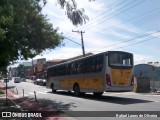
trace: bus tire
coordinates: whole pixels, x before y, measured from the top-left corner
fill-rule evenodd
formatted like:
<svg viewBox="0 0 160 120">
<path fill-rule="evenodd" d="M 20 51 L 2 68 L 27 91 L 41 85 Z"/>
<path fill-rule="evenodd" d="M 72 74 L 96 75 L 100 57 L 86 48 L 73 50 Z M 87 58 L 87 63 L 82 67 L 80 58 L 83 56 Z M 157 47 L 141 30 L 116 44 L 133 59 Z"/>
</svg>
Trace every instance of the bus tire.
<svg viewBox="0 0 160 120">
<path fill-rule="evenodd" d="M 54 84 L 51 84 L 52 93 L 55 93 L 56 91 L 54 88 Z"/>
<path fill-rule="evenodd" d="M 93 92 L 94 96 L 101 96 L 103 93 L 104 92 Z"/>
<path fill-rule="evenodd" d="M 74 84 L 73 88 L 74 94 L 75 96 L 79 96 L 80 94 L 80 88 L 78 84 Z"/>
<path fill-rule="evenodd" d="M 86 92 L 80 92 L 80 95 L 84 96 Z"/>
<path fill-rule="evenodd" d="M 68 91 L 68 93 L 71 93 L 71 91 Z"/>
</svg>

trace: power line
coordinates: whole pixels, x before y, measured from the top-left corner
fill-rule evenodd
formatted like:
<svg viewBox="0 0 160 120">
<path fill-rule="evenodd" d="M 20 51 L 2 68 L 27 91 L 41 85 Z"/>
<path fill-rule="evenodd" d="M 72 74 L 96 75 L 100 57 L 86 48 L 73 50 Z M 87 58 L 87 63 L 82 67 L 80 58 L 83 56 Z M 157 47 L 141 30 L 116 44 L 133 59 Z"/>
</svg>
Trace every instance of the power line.
<svg viewBox="0 0 160 120">
<path fill-rule="evenodd" d="M 68 40 L 73 42 L 74 43 L 80 45 L 81 46 L 83 45 L 79 43 L 74 41 L 74 40 L 71 39 L 64 36 L 61 36 L 65 38 L 65 39 L 69 39 Z"/>
<path fill-rule="evenodd" d="M 110 11 L 114 8 L 118 6 L 119 6 L 125 2 L 127 1 L 125 0 L 119 3 L 114 6 L 113 6 L 109 9 L 108 9 L 100 14 L 91 19 L 88 23 L 92 22 L 92 21 L 106 13 Z M 82 26 L 84 25 L 80 26 L 81 27 L 84 27 L 88 25 L 86 25 Z M 76 28 L 79 29 L 80 29 L 80 28 Z M 81 28 L 81 29 L 82 29 L 83 28 Z"/>
<path fill-rule="evenodd" d="M 131 44 L 125 46 L 114 48 L 115 49 L 123 48 L 126 47 L 130 46 L 141 43 L 154 39 L 160 37 L 160 34 L 159 36 L 153 37 L 152 38 L 141 41 Z M 108 49 L 111 50 L 113 49 Z"/>
<path fill-rule="evenodd" d="M 134 38 L 127 40 L 124 41 L 119 43 L 116 43 L 109 45 L 106 46 L 97 50 L 93 50 L 95 51 L 102 50 L 100 49 L 108 48 L 114 46 L 119 45 L 123 43 L 124 43 L 135 40 L 141 38 L 151 35 L 157 33 L 159 33 L 159 31 L 155 31 L 157 32 L 147 33 L 149 34 L 144 34 L 140 36 L 138 36 Z M 93 52 L 92 50 L 91 52 Z"/>
<path fill-rule="evenodd" d="M 84 30 L 87 30 L 91 28 L 92 27 L 105 22 L 118 15 L 124 12 L 125 12 L 130 9 L 144 2 L 146 0 L 142 0 L 144 1 L 141 1 L 134 5 L 126 9 L 125 9 L 122 11 L 112 16 L 105 20 L 100 22 L 95 25 L 92 25 L 90 26 L 86 29 Z M 125 7 L 127 6 L 126 4 Z M 130 2 L 129 4 L 131 4 Z M 99 21 L 99 20 L 98 19 L 98 21 Z M 97 21 L 96 20 L 96 22 L 97 22 Z"/>
<path fill-rule="evenodd" d="M 134 5 L 128 8 L 123 10 L 123 11 L 118 12 L 118 13 L 112 16 L 109 17 L 108 19 L 106 19 L 105 21 L 101 21 L 101 22 L 95 25 L 92 25 L 93 23 L 90 24 L 92 26 L 86 27 L 85 25 L 84 27 L 81 28 L 87 28 L 87 29 L 85 29 L 85 31 L 89 29 L 92 27 L 107 21 L 108 20 L 126 11 L 129 9 L 133 8 L 134 7 L 144 2 L 145 0 L 143 0 L 133 5 Z M 127 4 L 128 4 L 118 9 L 118 10 L 120 10 L 124 8 L 127 6 L 137 1 L 135 0 Z M 96 22 L 101 20 L 105 18 L 104 16 L 103 18 L 99 19 Z M 107 18 L 110 14 L 106 16 Z M 95 22 L 94 23 L 95 23 Z"/>
<path fill-rule="evenodd" d="M 114 11 L 101 18 L 97 20 L 90 23 L 90 24 L 83 27 L 81 29 L 87 28 L 87 26 L 89 26 L 95 23 L 96 22 L 100 21 L 101 20 L 105 19 L 105 18 L 113 15 Z M 116 10 L 117 11 L 121 10 L 122 9 L 131 4 L 132 4 L 138 0 L 135 0 L 123 6 Z"/>
<path fill-rule="evenodd" d="M 138 18 L 140 18 L 144 16 L 147 16 L 147 15 L 160 9 L 159 7 L 157 8 L 156 8 L 152 10 L 139 15 L 126 21 L 125 20 L 125 24 L 135 20 Z M 146 19 L 140 23 L 135 25 L 143 25 L 144 24 L 149 20 L 153 18 L 150 16 L 147 17 L 150 17 L 150 19 L 146 20 L 148 19 Z M 123 24 L 124 23 L 120 23 L 118 24 L 111 27 L 117 27 Z M 108 29 L 108 27 L 107 30 L 105 28 L 105 32 L 110 30 Z M 144 19 L 143 17 L 142 21 Z M 139 21 L 141 21 L 140 19 Z M 159 14 L 159 13 L 158 12 L 158 14 Z M 138 21 L 137 20 L 137 22 L 138 22 Z"/>
<path fill-rule="evenodd" d="M 125 46 L 119 47 L 112 49 L 107 49 L 109 50 L 113 50 L 122 48 L 127 47 L 141 43 L 154 39 L 160 37 L 160 34 L 159 36 L 153 37 L 152 38 L 141 41 L 135 43 L 129 44 Z M 92 52 L 94 51 L 89 51 Z"/>
<path fill-rule="evenodd" d="M 135 5 L 140 4 L 140 2 L 138 3 Z M 145 1 L 140 1 L 143 2 Z M 136 5 L 132 6 L 133 7 Z M 128 9 L 130 9 L 129 7 Z M 132 18 L 131 20 L 133 20 Z M 118 14 L 119 14 L 119 13 L 118 12 Z M 117 15 L 117 14 L 116 13 L 116 15 Z M 112 17 L 113 17 L 113 16 L 112 15 Z M 144 22 L 143 21 L 143 23 L 144 23 Z M 73 40 L 72 39 L 72 41 L 73 41 Z"/>
<path fill-rule="evenodd" d="M 160 23 L 152 25 L 152 27 L 150 29 L 155 29 L 156 28 L 157 29 L 156 27 L 158 27 L 158 25 L 160 25 Z M 102 33 L 102 32 L 98 34 L 96 34 L 96 36 L 102 36 L 103 35 L 103 37 L 102 38 L 106 37 L 106 36 L 104 36 L 103 34 L 105 33 Z M 143 25 L 143 24 L 146 23 L 145 21 L 144 23 L 138 24 L 140 26 Z M 110 31 L 110 30 L 105 30 L 105 32 L 107 31 Z M 127 35 L 127 38 L 129 35 Z M 130 30 L 132 30 L 131 28 Z M 140 33 L 139 35 L 141 35 Z M 157 26 L 155 27 L 155 26 Z"/>
<path fill-rule="evenodd" d="M 141 21 L 143 22 L 136 25 L 140 25 L 139 26 L 144 24 L 150 20 L 151 18 L 152 20 L 152 16 L 154 15 L 158 15 L 157 14 L 152 14 L 150 13 L 156 12 L 158 12 L 156 11 L 160 9 L 159 7 L 154 9 L 153 9 L 150 11 L 148 11 L 133 18 L 128 20 L 127 22 L 132 21 L 137 18 L 141 18 L 142 16 L 142 15 L 147 17 L 145 18 L 149 18 L 149 19 L 144 19 L 146 20 L 142 21 L 144 18 L 142 20 L 138 20 Z M 157 26 L 159 24 L 156 24 L 151 26 L 153 27 L 152 30 L 154 27 L 153 26 Z M 102 32 L 99 34 L 95 34 L 98 35 L 102 35 L 103 33 Z M 117 25 L 116 26 L 123 24 L 121 23 Z M 105 32 L 107 31 L 109 30 L 105 30 Z M 147 16 L 150 15 L 151 14 L 151 16 Z M 156 18 L 156 20 L 157 20 L 157 19 Z M 113 25 L 113 27 L 114 27 L 114 26 Z"/>
<path fill-rule="evenodd" d="M 122 7 L 117 10 L 120 10 L 124 8 L 128 5 L 133 3 L 137 1 L 138 0 L 135 0 Z M 96 22 L 104 18 L 109 16 L 110 15 L 112 15 L 113 12 L 108 15 L 106 16 L 95 21 Z M 116 7 L 125 2 L 126 1 L 122 1 L 122 2 L 114 6 Z M 88 26 L 87 24 L 85 27 L 84 25 L 81 29 L 82 31 L 82 28 L 86 28 L 86 26 Z M 72 32 L 68 32 L 65 36 L 69 34 L 70 33 Z M 111 7 L 108 11 L 112 10 L 114 7 L 112 9 Z M 92 23 L 90 24 L 89 25 L 90 25 L 94 24 Z M 96 16 L 94 19 L 97 18 Z M 102 12 L 101 14 L 103 14 Z M 99 14 L 98 16 L 100 16 Z M 77 36 L 76 35 L 76 37 L 77 37 Z"/>
</svg>

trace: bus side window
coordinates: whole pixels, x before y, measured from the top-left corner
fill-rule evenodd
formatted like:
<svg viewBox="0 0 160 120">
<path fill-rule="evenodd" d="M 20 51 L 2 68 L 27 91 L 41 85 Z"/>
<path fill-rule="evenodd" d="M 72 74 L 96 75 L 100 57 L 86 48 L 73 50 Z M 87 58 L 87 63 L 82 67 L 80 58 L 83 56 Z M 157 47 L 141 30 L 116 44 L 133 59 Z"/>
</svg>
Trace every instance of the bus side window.
<svg viewBox="0 0 160 120">
<path fill-rule="evenodd" d="M 68 69 L 68 64 L 64 66 L 64 75 L 65 75 L 69 74 Z"/>
<path fill-rule="evenodd" d="M 48 77 L 52 77 L 53 76 L 52 71 L 53 68 L 50 68 L 48 71 Z"/>
<path fill-rule="evenodd" d="M 60 75 L 64 75 L 64 67 L 62 66 L 60 66 Z"/>
<path fill-rule="evenodd" d="M 103 62 L 103 57 L 101 56 L 97 56 L 96 63 L 96 72 L 98 72 L 102 70 Z"/>
<path fill-rule="evenodd" d="M 52 68 L 52 77 L 55 76 L 57 76 L 57 66 L 56 68 Z"/>
<path fill-rule="evenodd" d="M 88 69 L 87 69 L 89 73 L 96 71 L 95 70 L 94 58 L 92 57 L 88 59 Z"/>
<path fill-rule="evenodd" d="M 91 72 L 95 72 L 96 68 L 96 58 L 94 58 L 96 57 L 92 58 L 91 67 Z"/>
<path fill-rule="evenodd" d="M 86 59 L 85 68 L 85 73 L 89 73 L 90 69 L 90 59 L 88 58 Z"/>
<path fill-rule="evenodd" d="M 47 78 L 51 77 L 50 76 L 50 69 L 48 69 L 47 71 L 48 75 L 47 73 Z"/>
<path fill-rule="evenodd" d="M 59 74 L 59 65 L 56 69 L 56 76 L 60 75 Z"/>
<path fill-rule="evenodd" d="M 63 75 L 63 66 L 60 66 L 59 71 L 60 69 L 60 75 Z"/>
<path fill-rule="evenodd" d="M 72 63 L 71 68 L 71 74 L 75 74 L 76 72 L 76 63 L 74 63 L 76 62 Z"/>
<path fill-rule="evenodd" d="M 60 72 L 61 72 L 60 66 L 58 66 L 58 71 L 57 75 L 60 76 Z"/>
<path fill-rule="evenodd" d="M 72 70 L 71 65 L 72 64 L 68 64 L 67 70 L 68 68 L 68 74 L 71 75 Z"/>
<path fill-rule="evenodd" d="M 53 68 L 49 69 L 49 77 L 51 77 L 55 74 L 53 73 L 52 72 Z"/>
<path fill-rule="evenodd" d="M 85 73 L 83 72 L 84 68 L 84 60 L 80 60 L 79 62 L 78 60 L 77 73 Z"/>
<path fill-rule="evenodd" d="M 80 73 L 81 71 L 81 61 L 78 61 L 77 68 L 77 73 Z"/>
<path fill-rule="evenodd" d="M 63 64 L 61 67 L 61 75 L 65 75 L 65 68 Z"/>
<path fill-rule="evenodd" d="M 88 60 L 84 59 L 82 63 L 81 69 L 82 67 L 81 73 L 86 73 L 86 64 L 87 62 L 86 61 Z"/>
<path fill-rule="evenodd" d="M 79 72 L 77 70 L 78 66 L 78 62 L 76 61 L 75 63 L 74 74 L 77 74 Z"/>
</svg>

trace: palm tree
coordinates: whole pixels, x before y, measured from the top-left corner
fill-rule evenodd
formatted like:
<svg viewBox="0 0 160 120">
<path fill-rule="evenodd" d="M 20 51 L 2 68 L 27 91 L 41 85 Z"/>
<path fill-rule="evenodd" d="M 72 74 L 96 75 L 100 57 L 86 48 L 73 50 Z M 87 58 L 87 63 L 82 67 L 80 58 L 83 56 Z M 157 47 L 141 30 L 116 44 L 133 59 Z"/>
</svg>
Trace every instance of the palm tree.
<svg viewBox="0 0 160 120">
<path fill-rule="evenodd" d="M 65 0 L 57 0 L 59 4 L 60 4 L 63 9 L 64 9 L 64 6 L 66 8 L 66 12 L 67 16 L 73 24 L 74 25 L 81 25 L 87 22 L 85 21 L 90 19 L 88 17 L 88 16 L 84 14 L 85 12 L 85 10 L 83 8 L 79 9 L 77 8 L 77 4 L 75 0 L 68 1 L 68 2 Z"/>
</svg>

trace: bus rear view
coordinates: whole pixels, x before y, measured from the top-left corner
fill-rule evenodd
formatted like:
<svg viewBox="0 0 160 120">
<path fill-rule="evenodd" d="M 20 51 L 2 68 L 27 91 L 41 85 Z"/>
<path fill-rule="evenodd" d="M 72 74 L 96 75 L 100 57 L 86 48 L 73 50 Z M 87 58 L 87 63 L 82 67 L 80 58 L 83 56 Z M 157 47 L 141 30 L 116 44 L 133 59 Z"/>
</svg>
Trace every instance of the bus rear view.
<svg viewBox="0 0 160 120">
<path fill-rule="evenodd" d="M 133 89 L 133 84 L 134 80 L 133 75 L 133 54 L 125 52 L 119 51 L 108 51 L 108 54 L 106 54 L 106 91 L 116 91 L 114 92 L 123 91 L 132 91 Z"/>
</svg>

